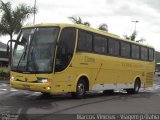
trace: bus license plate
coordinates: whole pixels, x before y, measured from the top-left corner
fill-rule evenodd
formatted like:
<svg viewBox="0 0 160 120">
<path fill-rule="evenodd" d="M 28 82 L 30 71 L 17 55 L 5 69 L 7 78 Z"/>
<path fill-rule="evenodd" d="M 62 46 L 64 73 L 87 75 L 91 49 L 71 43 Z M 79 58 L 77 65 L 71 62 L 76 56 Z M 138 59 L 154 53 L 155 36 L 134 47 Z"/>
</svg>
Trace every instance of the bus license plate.
<svg viewBox="0 0 160 120">
<path fill-rule="evenodd" d="M 30 88 L 30 86 L 28 85 L 24 85 L 24 89 L 29 90 Z"/>
</svg>

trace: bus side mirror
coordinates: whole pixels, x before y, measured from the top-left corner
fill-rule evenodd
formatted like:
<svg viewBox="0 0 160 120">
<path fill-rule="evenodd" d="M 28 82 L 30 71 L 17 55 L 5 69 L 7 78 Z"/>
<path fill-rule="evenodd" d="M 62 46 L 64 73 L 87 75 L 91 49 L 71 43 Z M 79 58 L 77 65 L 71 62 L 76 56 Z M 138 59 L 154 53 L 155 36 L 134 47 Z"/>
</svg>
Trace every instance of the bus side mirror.
<svg viewBox="0 0 160 120">
<path fill-rule="evenodd" d="M 9 55 L 9 45 L 7 43 L 7 55 Z"/>
<path fill-rule="evenodd" d="M 9 47 L 10 49 L 9 43 L 11 42 L 15 42 L 16 43 L 18 41 L 14 40 L 9 40 L 7 43 L 7 55 L 9 55 Z"/>
</svg>

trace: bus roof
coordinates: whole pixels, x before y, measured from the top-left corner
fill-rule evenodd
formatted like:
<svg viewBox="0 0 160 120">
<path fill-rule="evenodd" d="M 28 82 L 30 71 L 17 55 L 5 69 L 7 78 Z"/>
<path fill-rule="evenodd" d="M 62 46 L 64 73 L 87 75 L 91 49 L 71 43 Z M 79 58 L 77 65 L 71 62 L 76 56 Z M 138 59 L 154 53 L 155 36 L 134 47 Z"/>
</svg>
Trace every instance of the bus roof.
<svg viewBox="0 0 160 120">
<path fill-rule="evenodd" d="M 85 25 L 79 24 L 71 24 L 59 23 L 57 24 L 53 23 L 55 24 L 51 23 L 40 23 L 42 24 L 28 25 L 27 25 L 22 28 L 26 28 L 39 27 L 45 27 L 54 26 L 58 26 L 62 28 L 65 27 L 73 27 L 81 29 L 92 32 L 106 36 L 110 37 L 124 41 L 139 45 L 152 48 L 154 49 L 153 46 L 147 45 L 146 45 L 132 41 L 130 41 L 126 39 L 122 38 L 119 36 L 105 31 L 89 27 Z"/>
</svg>

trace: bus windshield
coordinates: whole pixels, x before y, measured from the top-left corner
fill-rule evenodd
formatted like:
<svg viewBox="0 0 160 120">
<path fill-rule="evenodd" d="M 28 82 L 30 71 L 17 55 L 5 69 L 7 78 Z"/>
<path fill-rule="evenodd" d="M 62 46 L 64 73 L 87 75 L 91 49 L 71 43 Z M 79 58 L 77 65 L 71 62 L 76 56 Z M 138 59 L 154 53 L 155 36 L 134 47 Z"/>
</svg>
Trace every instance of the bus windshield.
<svg viewBox="0 0 160 120">
<path fill-rule="evenodd" d="M 59 31 L 59 28 L 55 27 L 46 27 L 42 28 L 34 28 L 22 29 L 17 41 L 18 41 L 15 45 L 13 54 L 12 65 L 11 69 L 14 71 L 36 73 L 42 72 L 46 73 L 47 72 L 51 72 L 53 71 L 53 67 L 54 53 L 55 45 Z"/>
</svg>

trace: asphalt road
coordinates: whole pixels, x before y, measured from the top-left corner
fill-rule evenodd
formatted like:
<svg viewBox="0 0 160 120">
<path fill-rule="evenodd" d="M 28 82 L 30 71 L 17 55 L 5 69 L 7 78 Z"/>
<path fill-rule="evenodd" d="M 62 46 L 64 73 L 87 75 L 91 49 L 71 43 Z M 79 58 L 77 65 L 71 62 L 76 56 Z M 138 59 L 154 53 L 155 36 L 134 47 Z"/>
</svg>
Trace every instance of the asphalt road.
<svg viewBox="0 0 160 120">
<path fill-rule="evenodd" d="M 37 115 L 34 119 L 41 119 L 46 117 L 49 118 L 56 114 L 76 114 L 78 113 L 83 114 L 102 113 L 106 114 L 110 113 L 113 114 L 126 113 L 133 114 L 145 113 L 143 114 L 149 113 L 160 114 L 160 77 L 155 77 L 154 83 L 153 87 L 145 89 L 141 89 L 139 94 L 130 95 L 125 92 L 117 92 L 111 95 L 104 95 L 101 93 L 88 93 L 84 99 L 72 99 L 70 95 L 71 94 L 61 94 L 53 95 L 49 97 L 46 97 L 37 92 L 32 92 L 20 90 L 18 90 L 11 88 L 10 87 L 7 81 L 0 81 L 0 114 L 4 114 L 8 113 L 9 114 L 28 115 L 32 114 Z"/>
</svg>

